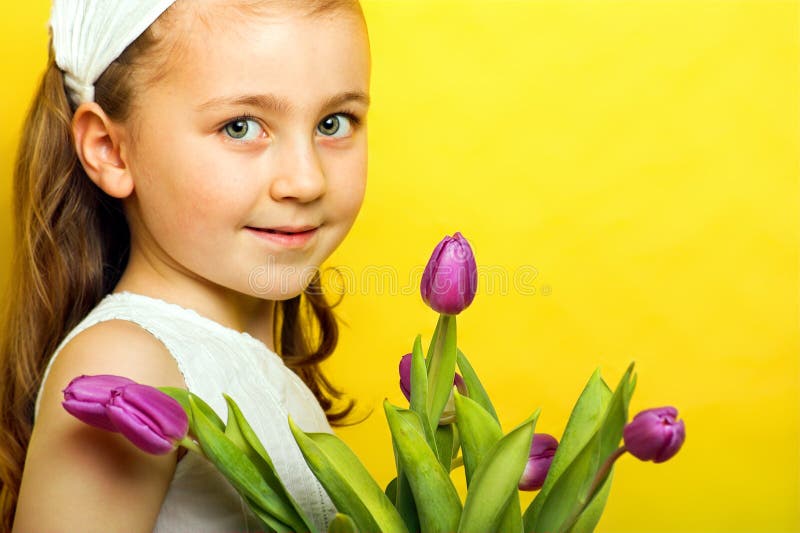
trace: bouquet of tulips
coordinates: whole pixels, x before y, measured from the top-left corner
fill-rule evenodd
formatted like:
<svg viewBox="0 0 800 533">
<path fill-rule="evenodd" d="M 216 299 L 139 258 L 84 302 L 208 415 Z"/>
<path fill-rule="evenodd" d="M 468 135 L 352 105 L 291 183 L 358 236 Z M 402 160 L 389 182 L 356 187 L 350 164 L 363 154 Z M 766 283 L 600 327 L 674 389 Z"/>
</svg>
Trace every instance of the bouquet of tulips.
<svg viewBox="0 0 800 533">
<path fill-rule="evenodd" d="M 458 233 L 439 242 L 423 274 L 421 291 L 424 302 L 441 315 L 426 352 L 418 334 L 411 352 L 400 360 L 400 387 L 411 404 L 406 409 L 385 401 L 383 406 L 392 438 L 397 476 L 383 489 L 343 441 L 328 433 L 304 433 L 289 418 L 288 423 L 305 460 L 339 510 L 327 531 L 334 532 L 547 532 L 592 531 L 600 518 L 610 490 L 614 462 L 627 451 L 641 460 L 663 462 L 677 453 L 685 438 L 685 427 L 672 406 L 642 411 L 628 423 L 628 407 L 636 382 L 632 363 L 612 392 L 596 370 L 576 402 L 559 443 L 553 436 L 534 432 L 539 410 L 505 434 L 489 397 L 468 359 L 457 347 L 456 316 L 471 304 L 476 292 L 477 270 L 470 244 Z M 64 409 L 88 424 L 120 433 L 149 453 L 168 453 L 180 445 L 204 455 L 224 474 L 268 529 L 275 531 L 314 531 L 314 527 L 283 485 L 270 458 L 233 399 L 226 396 L 228 410 L 226 423 L 200 397 L 181 389 L 148 387 L 117 376 L 82 376 L 72 381 L 65 391 Z M 467 483 L 466 498 L 462 501 L 450 477 L 461 467 Z M 518 490 L 540 491 L 523 513 Z"/>
</svg>

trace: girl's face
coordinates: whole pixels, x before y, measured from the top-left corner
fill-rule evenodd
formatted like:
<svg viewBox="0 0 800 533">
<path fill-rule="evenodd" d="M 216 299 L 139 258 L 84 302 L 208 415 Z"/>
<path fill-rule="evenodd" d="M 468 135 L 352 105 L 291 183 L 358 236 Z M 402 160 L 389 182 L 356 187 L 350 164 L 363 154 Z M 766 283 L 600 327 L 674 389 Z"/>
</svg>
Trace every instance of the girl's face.
<svg viewBox="0 0 800 533">
<path fill-rule="evenodd" d="M 355 14 L 343 9 L 314 16 L 284 10 L 270 15 L 246 16 L 222 2 L 205 3 L 206 16 L 199 20 L 191 7 L 171 12 L 170 31 L 178 31 L 167 68 L 161 78 L 142 87 L 134 96 L 134 106 L 123 153 L 134 181 L 134 193 L 125 201 L 132 234 L 132 253 L 141 252 L 160 272 L 221 286 L 258 297 L 279 300 L 298 295 L 310 280 L 309 276 L 340 244 L 355 220 L 364 196 L 367 166 L 367 116 L 370 67 L 368 41 L 363 21 Z M 304 235 L 282 240 L 268 227 L 293 232 L 313 228 Z"/>
</svg>

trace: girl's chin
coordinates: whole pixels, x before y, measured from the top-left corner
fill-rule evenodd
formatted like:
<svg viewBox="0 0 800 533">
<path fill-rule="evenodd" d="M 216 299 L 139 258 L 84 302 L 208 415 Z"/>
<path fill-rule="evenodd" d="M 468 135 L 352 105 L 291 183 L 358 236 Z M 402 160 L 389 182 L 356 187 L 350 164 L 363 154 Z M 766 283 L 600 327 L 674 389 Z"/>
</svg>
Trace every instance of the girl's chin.
<svg viewBox="0 0 800 533">
<path fill-rule="evenodd" d="M 299 274 L 295 273 L 290 277 L 272 276 L 268 276 L 263 273 L 259 277 L 258 273 L 251 275 L 248 288 L 251 295 L 261 299 L 280 301 L 288 300 L 302 294 L 308 290 L 314 293 L 315 289 L 308 288 L 318 270 L 314 267 L 308 267 Z M 286 267 L 287 270 L 292 267 Z"/>
</svg>

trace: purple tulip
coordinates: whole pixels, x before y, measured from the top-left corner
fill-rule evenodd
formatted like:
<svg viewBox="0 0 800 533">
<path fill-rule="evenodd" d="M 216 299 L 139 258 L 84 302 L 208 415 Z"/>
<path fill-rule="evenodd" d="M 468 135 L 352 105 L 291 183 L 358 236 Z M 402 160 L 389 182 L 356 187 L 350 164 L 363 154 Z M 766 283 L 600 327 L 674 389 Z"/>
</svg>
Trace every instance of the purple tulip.
<svg viewBox="0 0 800 533">
<path fill-rule="evenodd" d="M 678 413 L 676 408 L 668 406 L 659 408 L 648 409 L 637 414 L 630 423 L 625 426 L 623 433 L 625 448 L 633 455 L 639 459 L 645 461 L 651 460 L 656 463 L 664 462 L 676 454 L 681 447 L 685 439 L 685 426 L 683 420 L 675 421 Z"/>
<path fill-rule="evenodd" d="M 460 232 L 456 232 L 453 237 L 447 236 L 436 246 L 428 262 L 423 274 L 421 284 L 421 293 L 423 301 L 434 310 L 440 313 L 452 315 L 457 315 L 469 306 L 474 298 L 477 286 L 477 268 L 472 250 L 467 240 L 462 236 Z"/>
<path fill-rule="evenodd" d="M 82 375 L 73 379 L 63 391 L 64 397 L 62 404 L 65 410 L 80 420 L 92 426 L 114 432 L 118 431 L 106 414 L 106 406 L 110 400 L 114 389 L 123 386 L 136 383 L 128 378 L 111 375 L 96 375 L 92 376 Z"/>
<path fill-rule="evenodd" d="M 558 441 L 553 436 L 543 433 L 535 433 L 533 437 L 528 461 L 526 465 L 518 485 L 519 490 L 526 491 L 532 491 L 540 489 L 544 483 L 558 446 Z"/>
<path fill-rule="evenodd" d="M 146 452 L 157 455 L 166 454 L 173 450 L 186 435 L 188 428 L 188 418 L 183 408 L 177 401 L 154 387 L 138 384 L 132 384 L 115 390 L 107 407 L 108 416 L 118 430 L 135 445 Z"/>
<path fill-rule="evenodd" d="M 408 401 L 410 401 L 411 391 L 411 378 L 412 354 L 408 353 L 402 357 L 399 364 L 400 384 L 401 390 Z M 462 376 L 455 372 L 454 380 L 454 384 L 462 395 L 467 395 L 467 388 Z"/>
<path fill-rule="evenodd" d="M 402 357 L 399 364 L 400 386 L 401 390 L 408 401 L 410 401 L 411 391 L 411 378 L 412 358 L 412 354 L 408 353 Z"/>
</svg>

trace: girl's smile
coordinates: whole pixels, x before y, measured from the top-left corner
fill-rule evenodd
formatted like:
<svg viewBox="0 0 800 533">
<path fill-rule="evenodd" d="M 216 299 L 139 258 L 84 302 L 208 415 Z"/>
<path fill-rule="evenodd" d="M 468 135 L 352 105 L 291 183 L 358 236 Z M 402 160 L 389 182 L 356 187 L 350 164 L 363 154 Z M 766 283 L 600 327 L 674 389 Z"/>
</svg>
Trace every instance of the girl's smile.
<svg viewBox="0 0 800 533">
<path fill-rule="evenodd" d="M 283 230 L 246 227 L 258 238 L 288 248 L 299 248 L 304 246 L 311 241 L 317 232 L 318 227 L 313 227 L 304 230 L 299 228 L 288 228 Z"/>
</svg>

